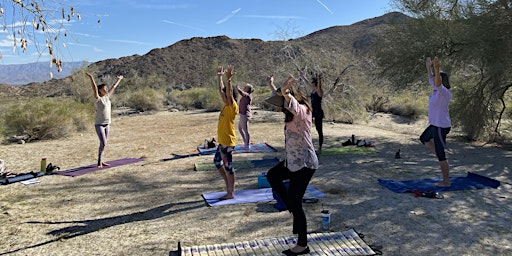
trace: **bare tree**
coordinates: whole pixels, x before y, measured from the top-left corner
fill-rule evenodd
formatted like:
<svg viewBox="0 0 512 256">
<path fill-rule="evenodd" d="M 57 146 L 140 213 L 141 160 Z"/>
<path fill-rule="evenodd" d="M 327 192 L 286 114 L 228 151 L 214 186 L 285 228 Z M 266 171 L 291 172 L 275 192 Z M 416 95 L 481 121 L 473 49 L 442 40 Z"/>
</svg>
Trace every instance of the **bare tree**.
<svg viewBox="0 0 512 256">
<path fill-rule="evenodd" d="M 9 39 L 12 40 L 13 50 L 25 53 L 29 47 L 34 47 L 40 56 L 47 52 L 51 65 L 55 64 L 59 72 L 62 70 L 62 61 L 60 58 L 60 47 L 67 47 L 63 39 L 67 36 L 66 31 L 66 25 L 72 21 L 81 19 L 80 14 L 76 12 L 74 7 L 66 4 L 57 0 L 48 1 L 40 0 L 31 0 L 27 1 L 21 0 L 3 0 L 0 4 L 0 20 L 2 27 L 1 29 L 9 34 Z"/>
</svg>

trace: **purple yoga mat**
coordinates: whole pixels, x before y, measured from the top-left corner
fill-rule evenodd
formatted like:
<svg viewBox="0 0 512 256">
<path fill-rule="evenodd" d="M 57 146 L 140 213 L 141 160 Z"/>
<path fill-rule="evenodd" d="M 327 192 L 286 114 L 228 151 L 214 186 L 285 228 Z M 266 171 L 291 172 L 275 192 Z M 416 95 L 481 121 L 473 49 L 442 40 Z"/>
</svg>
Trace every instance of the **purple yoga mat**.
<svg viewBox="0 0 512 256">
<path fill-rule="evenodd" d="M 142 161 L 145 159 L 141 158 L 123 158 L 121 159 L 110 161 L 105 162 L 111 166 L 105 166 L 101 168 L 98 168 L 96 164 L 95 164 L 84 166 L 79 167 L 67 170 L 57 172 L 53 173 L 55 174 L 74 177 L 75 176 L 83 175 L 88 173 L 97 171 L 101 170 L 105 170 L 118 166 L 130 164 Z"/>
</svg>

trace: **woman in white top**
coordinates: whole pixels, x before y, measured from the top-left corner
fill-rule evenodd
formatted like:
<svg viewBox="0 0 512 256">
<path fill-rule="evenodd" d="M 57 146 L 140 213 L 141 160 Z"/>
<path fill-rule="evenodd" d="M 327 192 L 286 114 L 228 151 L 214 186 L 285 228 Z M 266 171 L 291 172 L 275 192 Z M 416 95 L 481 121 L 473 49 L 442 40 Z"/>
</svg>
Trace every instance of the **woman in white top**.
<svg viewBox="0 0 512 256">
<path fill-rule="evenodd" d="M 451 99 L 451 94 L 448 74 L 440 71 L 440 62 L 437 56 L 433 61 L 428 56 L 426 60 L 426 65 L 429 81 L 432 88 L 432 93 L 429 98 L 428 111 L 428 115 L 429 125 L 421 135 L 419 140 L 437 157 L 442 173 L 442 181 L 436 183 L 433 185 L 440 187 L 451 187 L 449 176 L 449 164 L 447 160 L 445 152 L 446 146 L 446 137 L 451 128 L 451 121 L 449 113 L 449 106 Z M 434 69 L 432 71 L 432 65 Z"/>
<path fill-rule="evenodd" d="M 105 163 L 102 158 L 107 141 L 109 132 L 109 128 L 111 121 L 111 105 L 110 96 L 112 95 L 122 79 L 123 79 L 123 76 L 117 76 L 117 79 L 110 89 L 104 83 L 97 86 L 92 75 L 92 74 L 87 72 L 86 74 L 90 79 L 94 95 L 95 101 L 96 112 L 95 117 L 95 129 L 99 139 L 98 162 L 97 161 L 98 168 L 105 166 L 109 166 L 109 164 Z"/>
</svg>

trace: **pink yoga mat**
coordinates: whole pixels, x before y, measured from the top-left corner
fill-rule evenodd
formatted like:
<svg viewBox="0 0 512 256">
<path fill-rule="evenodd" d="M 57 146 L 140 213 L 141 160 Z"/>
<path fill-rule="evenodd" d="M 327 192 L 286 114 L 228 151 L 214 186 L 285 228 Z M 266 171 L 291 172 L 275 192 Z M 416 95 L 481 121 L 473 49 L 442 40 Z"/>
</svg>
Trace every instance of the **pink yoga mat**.
<svg viewBox="0 0 512 256">
<path fill-rule="evenodd" d="M 97 167 L 97 164 L 95 164 L 79 167 L 67 170 L 57 172 L 53 173 L 55 174 L 74 177 L 75 176 L 83 175 L 88 173 L 103 170 L 107 170 L 114 167 L 124 165 L 140 162 L 145 160 L 142 158 L 123 158 L 121 159 L 110 161 L 105 162 L 111 166 L 107 166 L 100 168 Z"/>
</svg>

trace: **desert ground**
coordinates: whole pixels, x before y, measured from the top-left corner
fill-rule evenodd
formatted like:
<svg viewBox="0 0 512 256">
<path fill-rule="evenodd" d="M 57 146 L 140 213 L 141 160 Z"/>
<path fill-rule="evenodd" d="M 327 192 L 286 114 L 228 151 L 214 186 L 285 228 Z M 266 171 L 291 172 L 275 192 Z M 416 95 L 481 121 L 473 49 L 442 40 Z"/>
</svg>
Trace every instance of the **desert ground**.
<svg viewBox="0 0 512 256">
<path fill-rule="evenodd" d="M 274 202 L 207 207 L 200 194 L 207 192 L 222 191 L 225 185 L 216 171 L 194 171 L 194 163 L 211 163 L 213 156 L 193 156 L 166 161 L 175 154 L 185 155 L 198 153 L 194 150 L 207 138 L 216 137 L 218 112 L 188 111 L 178 112 L 162 111 L 145 115 L 121 115 L 114 117 L 105 156 L 107 161 L 126 157 L 145 158 L 143 162 L 106 169 L 75 177 L 49 175 L 38 177 L 39 183 L 30 185 L 16 183 L 0 186 L 0 255 L 168 255 L 176 249 L 179 241 L 183 246 L 204 245 L 292 235 L 291 217 L 287 211 L 279 212 L 273 206 Z M 331 211 L 331 231 L 344 231 L 352 228 L 363 234 L 366 243 L 381 249 L 383 255 L 512 255 L 512 173 L 512 152 L 498 145 L 464 142 L 458 139 L 456 129 L 448 136 L 449 158 L 452 176 L 465 176 L 469 171 L 499 180 L 502 184 L 496 189 L 486 189 L 443 192 L 444 199 L 416 197 L 411 193 L 395 193 L 379 185 L 377 178 L 403 180 L 441 177 L 437 162 L 416 139 L 427 125 L 426 119 L 408 120 L 385 114 L 378 114 L 355 124 L 324 122 L 325 148 L 338 147 L 353 134 L 359 139 L 370 141 L 375 145 L 376 153 L 319 156 L 320 165 L 310 184 L 327 195 L 317 203 L 304 204 L 310 233 L 320 232 L 320 212 L 322 207 Z M 95 163 L 98 143 L 93 127 L 87 131 L 63 139 L 22 144 L 0 145 L 0 155 L 10 172 L 25 172 L 39 169 L 41 156 L 64 170 Z M 238 161 L 282 156 L 284 148 L 283 117 L 281 113 L 257 110 L 249 126 L 253 142 L 266 142 L 276 148 L 278 152 L 234 155 L 234 165 Z M 236 189 L 257 189 L 257 177 L 265 168 L 237 170 Z M 313 130 L 313 143 L 317 145 L 317 132 Z M 402 154 L 400 159 L 393 158 L 399 148 Z"/>
</svg>

